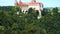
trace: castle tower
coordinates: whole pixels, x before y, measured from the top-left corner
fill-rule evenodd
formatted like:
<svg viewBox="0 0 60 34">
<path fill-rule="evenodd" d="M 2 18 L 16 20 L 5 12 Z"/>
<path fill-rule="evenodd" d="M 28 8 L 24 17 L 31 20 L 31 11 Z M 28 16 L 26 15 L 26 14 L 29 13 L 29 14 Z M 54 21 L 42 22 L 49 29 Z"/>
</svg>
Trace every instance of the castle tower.
<svg viewBox="0 0 60 34">
<path fill-rule="evenodd" d="M 36 2 L 36 0 L 32 0 L 32 2 Z"/>
<path fill-rule="evenodd" d="M 39 14 L 37 17 L 39 20 L 41 17 L 41 10 L 43 10 L 43 3 L 39 2 L 36 2 L 36 0 L 31 0 L 31 2 L 21 2 L 21 0 L 17 1 L 18 0 L 15 0 L 15 6 L 17 6 L 21 8 L 23 13 L 28 13 L 28 9 L 31 8 L 36 9 L 34 10 L 38 10 Z M 19 15 L 19 12 L 16 13 Z"/>
</svg>

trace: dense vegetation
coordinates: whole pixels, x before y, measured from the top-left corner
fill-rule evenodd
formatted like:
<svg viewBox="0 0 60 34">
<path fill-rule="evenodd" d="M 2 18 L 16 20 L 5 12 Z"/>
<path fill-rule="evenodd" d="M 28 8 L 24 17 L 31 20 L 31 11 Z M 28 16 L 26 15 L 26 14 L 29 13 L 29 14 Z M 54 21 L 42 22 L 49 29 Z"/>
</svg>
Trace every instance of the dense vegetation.
<svg viewBox="0 0 60 34">
<path fill-rule="evenodd" d="M 53 10 L 49 10 L 49 12 L 45 7 L 44 10 L 42 12 L 42 17 L 39 19 L 37 19 L 38 12 L 35 12 L 37 11 L 31 8 L 29 9 L 27 14 L 22 13 L 20 8 L 16 7 L 2 7 L 4 8 L 0 7 L 0 34 L 60 34 L 60 13 L 58 13 L 58 8 L 57 7 L 52 9 Z M 16 13 L 18 10 L 20 12 L 18 16 Z"/>
</svg>

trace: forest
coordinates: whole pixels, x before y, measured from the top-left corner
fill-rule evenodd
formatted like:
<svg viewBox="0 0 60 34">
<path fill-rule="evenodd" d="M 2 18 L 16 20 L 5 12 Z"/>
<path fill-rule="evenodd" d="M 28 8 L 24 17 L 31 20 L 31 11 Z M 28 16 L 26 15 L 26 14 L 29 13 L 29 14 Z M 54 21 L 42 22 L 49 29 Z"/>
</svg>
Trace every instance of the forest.
<svg viewBox="0 0 60 34">
<path fill-rule="evenodd" d="M 42 12 L 41 10 L 42 17 L 39 19 L 37 19 L 38 13 L 36 10 L 32 9 L 33 8 L 28 9 L 28 13 L 26 14 L 22 13 L 21 8 L 13 6 L 0 6 L 0 34 L 60 34 L 60 13 L 58 11 L 60 10 L 56 7 L 55 7 L 51 10 L 47 8 L 44 8 Z M 16 14 L 17 11 L 19 11 L 19 15 Z"/>
</svg>

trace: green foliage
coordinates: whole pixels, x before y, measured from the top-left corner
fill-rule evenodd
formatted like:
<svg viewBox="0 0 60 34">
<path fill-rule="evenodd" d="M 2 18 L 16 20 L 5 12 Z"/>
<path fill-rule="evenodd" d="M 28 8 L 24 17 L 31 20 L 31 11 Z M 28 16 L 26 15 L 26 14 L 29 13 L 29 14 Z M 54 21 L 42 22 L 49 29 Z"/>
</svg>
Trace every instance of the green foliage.
<svg viewBox="0 0 60 34">
<path fill-rule="evenodd" d="M 58 13 L 58 8 L 56 7 L 57 8 L 53 8 L 52 11 L 54 13 Z"/>
<path fill-rule="evenodd" d="M 38 19 L 37 18 L 38 15 L 39 15 L 38 11 L 39 10 L 37 10 L 30 8 L 28 10 L 28 15 L 32 18 Z M 37 13 L 38 13 L 38 14 L 37 14 Z"/>
<path fill-rule="evenodd" d="M 44 16 L 48 14 L 48 10 L 50 9 L 44 8 L 43 7 L 43 11 L 41 11 L 42 16 Z"/>
<path fill-rule="evenodd" d="M 16 10 L 18 11 L 21 11 L 21 9 L 17 7 L 15 8 L 14 6 L 10 11 L 7 11 L 7 10 L 2 10 L 2 9 L 0 9 L 0 34 L 60 34 L 60 14 L 56 12 L 53 12 L 54 13 L 54 15 L 50 15 L 50 14 L 48 14 L 48 10 L 46 9 L 44 11 L 46 10 L 46 12 L 47 14 L 44 13 L 45 14 L 45 16 L 42 16 L 42 18 L 38 20 L 36 17 L 37 17 L 37 14 L 38 12 L 36 13 L 36 10 L 33 9 L 31 8 L 28 10 L 28 14 L 24 14 L 22 12 L 20 12 L 20 15 L 15 14 L 16 13 Z M 58 9 L 55 8 L 55 9 L 53 8 L 53 10 L 52 11 L 58 11 Z M 16 8 L 18 8 L 17 10 Z M 13 10 L 14 9 L 14 10 Z M 15 9 L 16 9 L 16 10 Z"/>
</svg>

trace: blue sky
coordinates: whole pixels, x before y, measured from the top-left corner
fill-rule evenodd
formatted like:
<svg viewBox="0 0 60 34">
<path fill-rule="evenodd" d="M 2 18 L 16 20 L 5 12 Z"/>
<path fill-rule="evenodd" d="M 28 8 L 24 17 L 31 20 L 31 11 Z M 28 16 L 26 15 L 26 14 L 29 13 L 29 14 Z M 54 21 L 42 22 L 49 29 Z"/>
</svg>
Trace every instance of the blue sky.
<svg viewBox="0 0 60 34">
<path fill-rule="evenodd" d="M 44 5 L 44 7 L 60 7 L 60 0 L 35 0 L 38 2 L 42 2 Z M 0 0 L 0 6 L 14 6 L 14 2 L 16 1 L 12 0 Z M 23 2 L 30 2 L 32 0 L 21 0 Z M 18 0 L 18 1 L 19 1 L 19 0 Z"/>
</svg>

